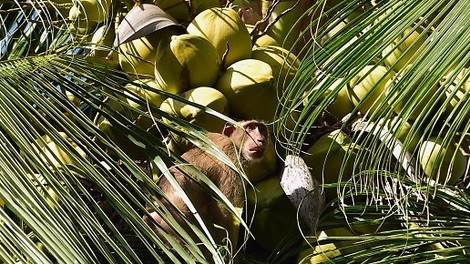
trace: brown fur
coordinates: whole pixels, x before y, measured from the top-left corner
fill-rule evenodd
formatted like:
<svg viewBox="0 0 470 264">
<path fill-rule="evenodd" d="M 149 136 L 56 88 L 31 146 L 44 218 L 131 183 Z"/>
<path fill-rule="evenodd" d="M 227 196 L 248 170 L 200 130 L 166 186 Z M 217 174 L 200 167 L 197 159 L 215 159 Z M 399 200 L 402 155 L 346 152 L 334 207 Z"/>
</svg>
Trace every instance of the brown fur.
<svg viewBox="0 0 470 264">
<path fill-rule="evenodd" d="M 267 127 L 258 121 L 251 120 L 240 123 L 245 129 L 229 126 L 224 129 L 223 134 L 215 133 L 208 133 L 207 137 L 219 147 L 230 159 L 235 164 L 241 165 L 245 171 L 249 171 L 251 166 L 255 166 L 263 157 L 269 139 Z M 170 171 L 192 202 L 218 245 L 222 244 L 222 240 L 226 235 L 226 231 L 213 226 L 218 225 L 229 231 L 233 229 L 233 219 L 229 211 L 212 198 L 197 182 L 202 183 L 183 165 L 170 167 Z M 241 176 L 218 159 L 198 148 L 194 148 L 181 155 L 183 159 L 193 165 L 209 178 L 221 191 L 234 206 L 243 207 L 243 184 Z M 169 200 L 162 199 L 162 203 L 169 209 L 180 224 L 191 234 L 192 232 L 173 208 L 168 201 L 180 210 L 193 223 L 197 222 L 181 197 L 173 188 L 167 179 L 163 177 L 158 184 Z M 155 213 L 150 214 L 158 224 L 169 233 L 174 234 L 168 225 Z M 152 223 L 147 217 L 147 222 Z M 194 239 L 199 240 L 192 234 Z"/>
</svg>

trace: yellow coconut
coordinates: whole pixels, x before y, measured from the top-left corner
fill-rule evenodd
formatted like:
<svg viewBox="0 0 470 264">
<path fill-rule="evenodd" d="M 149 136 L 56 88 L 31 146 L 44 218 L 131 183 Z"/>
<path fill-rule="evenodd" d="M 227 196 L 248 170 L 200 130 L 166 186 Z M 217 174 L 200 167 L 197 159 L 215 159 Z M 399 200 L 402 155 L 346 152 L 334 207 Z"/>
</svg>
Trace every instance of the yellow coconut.
<svg viewBox="0 0 470 264">
<path fill-rule="evenodd" d="M 311 246 L 304 243 L 303 248 L 307 248 L 300 252 L 298 258 L 297 263 L 307 264 L 328 263 L 333 258 L 341 255 L 342 254 L 334 243 L 319 244 L 320 241 L 327 239 L 328 235 L 324 231 L 320 231 L 317 237 L 317 241 L 312 241 Z"/>
<path fill-rule="evenodd" d="M 279 244 L 289 240 L 292 236 L 296 235 L 300 237 L 300 231 L 298 230 L 297 215 L 296 209 L 292 204 L 281 187 L 279 177 L 275 176 L 271 176 L 253 185 L 255 189 L 247 188 L 247 215 L 249 220 L 254 216 L 250 231 L 253 235 L 256 242 L 264 248 L 273 251 Z"/>
<path fill-rule="evenodd" d="M 164 11 L 169 14 L 175 19 L 179 22 L 183 22 L 189 19 L 192 12 L 188 1 L 182 0 L 153 0 L 154 4 L 159 7 Z"/>
<path fill-rule="evenodd" d="M 412 85 L 408 84 L 404 85 L 399 83 L 404 77 L 411 82 L 414 76 L 407 77 L 410 75 L 415 75 L 411 72 L 413 65 L 408 65 L 403 68 L 396 74 L 392 78 L 388 80 L 385 87 L 385 91 L 391 99 L 387 102 L 391 105 L 395 105 L 393 109 L 397 114 L 400 114 L 405 105 L 411 103 L 413 106 L 412 110 L 409 114 L 409 119 L 414 120 L 421 114 L 426 111 L 424 111 L 431 99 L 437 91 L 437 85 L 435 85 L 426 90 L 426 94 L 421 98 L 413 98 L 417 90 L 418 92 L 421 81 L 425 76 L 422 75 L 420 79 Z"/>
<path fill-rule="evenodd" d="M 374 112 L 385 98 L 385 94 L 384 92 L 387 81 L 393 77 L 393 73 L 383 66 L 377 65 L 368 65 L 360 71 L 348 84 L 347 89 L 348 95 L 352 103 L 357 107 L 360 103 L 359 110 L 362 114 Z"/>
<path fill-rule="evenodd" d="M 323 93 L 321 98 L 326 98 L 333 92 L 337 93 L 334 99 L 326 108 L 327 114 L 325 115 L 327 120 L 335 123 L 344 118 L 347 114 L 351 113 L 354 108 L 354 104 L 350 101 L 347 90 L 347 86 L 345 84 L 339 87 L 344 80 L 341 78 L 340 78 L 334 80 Z M 312 92 L 315 93 L 325 85 L 327 79 L 323 79 L 314 87 Z M 305 103 L 307 103 L 309 98 L 305 98 Z M 332 80 L 327 80 L 330 82 Z"/>
<path fill-rule="evenodd" d="M 453 82 L 444 87 L 447 87 L 445 92 L 446 98 L 446 113 L 450 115 L 455 110 L 454 117 L 458 113 L 462 112 L 466 102 L 470 99 L 470 78 L 467 78 L 464 82 L 465 75 L 468 75 L 470 71 L 468 68 L 463 68 L 455 77 L 451 77 L 456 74 L 454 70 L 442 78 L 441 83 L 443 86 L 449 78 L 453 78 Z M 470 112 L 467 112 L 464 116 L 464 123 L 470 121 Z"/>
<path fill-rule="evenodd" d="M 203 86 L 213 86 L 217 79 L 220 68 L 220 61 L 216 48 L 206 39 L 197 35 L 187 34 L 172 36 L 169 45 L 160 45 L 157 52 L 159 54 L 156 59 L 155 66 L 155 79 L 157 84 L 166 91 L 176 94 L 182 93 L 192 88 Z"/>
<path fill-rule="evenodd" d="M 307 165 L 311 168 L 312 176 L 328 184 L 335 183 L 348 180 L 354 174 L 354 162 L 358 148 L 358 146 L 351 142 L 349 136 L 340 130 L 336 130 L 324 135 L 314 142 L 302 157 Z M 325 191 L 327 201 L 337 197 L 337 189 L 328 189 Z"/>
<path fill-rule="evenodd" d="M 408 122 L 397 116 L 386 119 L 379 119 L 379 123 L 393 135 L 399 140 L 406 145 L 406 149 L 412 154 L 418 144 L 422 134 L 420 131 L 412 131 L 412 123 Z"/>
<path fill-rule="evenodd" d="M 427 36 L 420 35 L 420 31 L 413 31 L 412 28 L 407 28 L 403 33 L 388 46 L 382 51 L 382 56 L 386 58 L 384 61 L 387 66 L 391 67 L 396 71 L 398 71 L 408 64 L 413 64 L 417 57 L 422 53 L 424 44 L 426 40 Z M 401 58 L 399 57 L 404 56 Z"/>
<path fill-rule="evenodd" d="M 252 54 L 252 58 L 260 60 L 268 63 L 271 67 L 273 71 L 274 76 L 276 79 L 276 85 L 278 88 L 278 92 L 281 92 L 283 88 L 288 86 L 292 80 L 297 71 L 300 66 L 300 60 L 292 53 L 285 49 L 278 46 L 268 46 L 264 47 L 258 47 L 253 49 Z"/>
<path fill-rule="evenodd" d="M 69 12 L 69 18 L 72 22 L 71 30 L 75 29 L 78 34 L 83 35 L 89 33 L 94 29 L 97 24 L 102 22 L 110 17 L 110 9 L 112 2 L 111 0 L 80 0 L 75 2 Z"/>
<path fill-rule="evenodd" d="M 42 160 L 47 163 L 53 166 L 57 167 L 61 167 L 62 165 L 75 164 L 76 161 L 74 155 L 76 155 L 69 151 L 64 149 L 57 143 L 51 138 L 47 135 L 43 135 L 41 139 L 37 139 L 35 144 L 31 145 L 36 151 L 41 152 L 39 155 Z M 70 148 L 74 150 L 79 157 L 87 158 L 87 154 L 83 149 L 79 147 L 77 143 L 70 138 L 68 136 L 65 132 L 59 132 L 59 135 L 66 141 L 70 144 Z"/>
<path fill-rule="evenodd" d="M 172 98 L 168 98 L 160 105 L 160 110 L 169 114 L 186 120 L 193 124 L 203 128 L 207 131 L 221 133 L 226 122 L 208 113 L 203 109 L 185 103 Z M 210 87 L 198 87 L 179 95 L 184 99 L 197 104 L 201 105 L 201 107 L 207 107 L 224 114 L 228 115 L 228 103 L 226 97 L 219 91 Z M 184 151 L 190 148 L 191 144 L 186 139 L 175 134 L 172 134 L 172 150 L 179 150 L 178 152 Z"/>
<path fill-rule="evenodd" d="M 155 62 L 157 58 L 157 49 L 159 44 L 168 44 L 170 41 L 170 37 L 178 33 L 179 29 L 172 27 L 167 27 L 145 36 L 124 43 L 119 46 L 119 63 L 123 71 L 133 74 L 143 75 L 149 77 L 154 77 L 155 66 Z"/>
<path fill-rule="evenodd" d="M 188 33 L 201 36 L 205 38 L 215 46 L 221 60 L 224 56 L 223 67 L 225 68 L 237 61 L 251 57 L 251 50 L 252 48 L 250 35 L 245 25 L 236 11 L 230 8 L 225 8 L 213 7 L 205 10 L 198 14 L 190 23 L 187 28 Z"/>
<path fill-rule="evenodd" d="M 458 182 L 465 172 L 468 160 L 464 155 L 460 149 L 455 147 L 452 143 L 444 145 L 442 138 L 432 137 L 420 144 L 418 158 L 419 162 L 425 174 L 440 183 L 446 182 L 452 185 Z"/>
<path fill-rule="evenodd" d="M 78 36 L 86 36 L 92 33 L 95 29 L 98 23 L 98 22 L 91 20 L 88 19 L 86 15 L 83 14 L 84 10 L 80 10 L 80 7 L 76 5 L 73 5 L 69 11 L 69 13 L 68 17 L 71 22 L 68 28 L 73 35 Z"/>
<path fill-rule="evenodd" d="M 132 93 L 127 93 L 131 96 L 131 94 L 135 94 L 146 101 L 151 105 L 158 108 L 162 103 L 164 99 L 162 95 L 145 87 L 146 86 L 159 90 L 163 89 L 152 79 L 141 79 L 135 81 L 132 83 L 126 85 L 125 88 Z M 146 107 L 145 105 L 137 104 L 134 100 L 126 99 L 131 106 L 141 108 Z"/>
<path fill-rule="evenodd" d="M 354 245 L 355 240 L 353 239 L 357 234 L 347 227 L 335 227 L 322 230 L 322 227 L 318 227 L 319 231 L 315 237 L 307 237 L 309 244 L 305 243 L 302 247 L 303 249 L 299 254 L 298 263 L 306 264 L 329 263 L 334 263 L 334 258 L 344 254 L 350 254 L 363 249 L 367 247 L 360 244 Z"/>
<path fill-rule="evenodd" d="M 101 25 L 96 31 L 95 31 L 92 37 L 91 42 L 93 45 L 91 50 L 91 54 L 92 56 L 103 57 L 107 57 L 113 45 L 113 43 L 115 36 L 115 30 L 114 26 Z"/>
<path fill-rule="evenodd" d="M 53 4 L 53 9 L 51 8 L 50 10 L 55 10 L 57 13 L 58 11 L 58 18 L 61 19 L 66 19 L 68 15 L 71 8 L 72 8 L 73 4 L 72 0 L 51 0 L 51 1 Z"/>
<path fill-rule="evenodd" d="M 96 123 L 99 129 L 111 139 L 114 144 L 124 151 L 126 155 L 133 159 L 143 159 L 146 155 L 143 148 L 137 145 L 129 138 L 129 134 L 124 130 L 116 126 L 107 119 L 101 116 Z M 113 150 L 109 150 L 110 154 L 115 154 Z"/>
<path fill-rule="evenodd" d="M 81 99 L 77 96 L 76 96 L 72 93 L 68 91 L 65 91 L 65 94 L 67 98 L 71 103 L 72 101 L 72 104 L 78 107 L 81 103 Z"/>
<path fill-rule="evenodd" d="M 224 94 L 228 99 L 231 115 L 237 118 L 244 119 L 261 119 L 267 121 L 272 121 L 278 102 L 277 93 L 274 84 L 274 77 L 272 69 L 268 64 L 262 61 L 254 59 L 246 59 L 237 62 L 231 65 L 222 73 L 215 87 Z"/>
<path fill-rule="evenodd" d="M 279 47 L 280 45 L 275 39 L 267 34 L 265 34 L 260 37 L 258 37 L 253 45 L 253 47 L 258 47 L 273 46 L 277 46 Z M 246 24 L 246 26 L 250 34 L 251 34 L 254 28 L 254 25 Z"/>
<path fill-rule="evenodd" d="M 311 6 L 311 0 L 303 0 L 299 1 L 295 0 L 290 0 L 288 1 L 279 1 L 273 11 L 268 21 L 275 23 L 268 29 L 268 34 L 274 38 L 281 46 L 289 50 L 293 47 L 295 43 L 298 39 L 304 23 L 299 22 L 306 9 Z M 266 15 L 267 11 L 273 3 L 275 1 L 262 0 L 262 9 L 263 15 Z M 290 11 L 281 16 L 280 15 L 289 9 Z M 295 3 L 298 6 L 294 7 Z"/>
<path fill-rule="evenodd" d="M 225 124 L 225 121 L 207 113 L 202 109 L 185 103 L 172 98 L 168 98 L 162 102 L 160 109 L 167 113 L 187 120 L 194 124 L 199 126 L 210 132 L 221 132 Z M 219 91 L 210 87 L 198 87 L 181 94 L 181 97 L 191 102 L 197 103 L 203 107 L 207 107 L 224 114 L 228 114 L 228 103 L 226 97 Z"/>
</svg>

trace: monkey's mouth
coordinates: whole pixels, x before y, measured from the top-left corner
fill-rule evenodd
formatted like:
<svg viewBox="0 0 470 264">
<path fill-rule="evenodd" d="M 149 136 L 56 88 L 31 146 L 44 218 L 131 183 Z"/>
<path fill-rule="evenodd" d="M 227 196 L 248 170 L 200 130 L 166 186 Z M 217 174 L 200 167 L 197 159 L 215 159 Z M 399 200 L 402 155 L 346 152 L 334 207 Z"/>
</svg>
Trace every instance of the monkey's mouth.
<svg viewBox="0 0 470 264">
<path fill-rule="evenodd" d="M 257 158 L 262 156 L 264 152 L 265 148 L 263 147 L 258 146 L 256 147 L 251 148 L 247 151 L 249 151 L 251 157 L 252 156 L 253 158 Z"/>
</svg>

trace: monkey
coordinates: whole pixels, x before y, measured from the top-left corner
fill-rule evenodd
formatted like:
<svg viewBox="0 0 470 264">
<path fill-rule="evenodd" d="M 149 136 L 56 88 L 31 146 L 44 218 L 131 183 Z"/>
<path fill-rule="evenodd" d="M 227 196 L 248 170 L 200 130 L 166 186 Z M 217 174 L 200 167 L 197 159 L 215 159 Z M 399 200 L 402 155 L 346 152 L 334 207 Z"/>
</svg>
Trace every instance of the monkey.
<svg viewBox="0 0 470 264">
<path fill-rule="evenodd" d="M 207 133 L 207 137 L 237 165 L 248 174 L 252 170 L 257 171 L 256 167 L 262 165 L 265 157 L 276 153 L 267 150 L 272 144 L 267 125 L 258 120 L 240 121 L 240 127 L 227 123 L 223 129 L 222 133 Z M 228 231 L 233 230 L 234 220 L 228 209 L 215 200 L 201 186 L 202 181 L 190 172 L 185 166 L 181 165 L 170 167 L 170 172 L 191 200 L 212 236 L 217 244 L 221 244 Z M 193 147 L 181 156 L 185 160 L 207 176 L 229 201 L 236 207 L 243 207 L 244 201 L 244 190 L 242 177 L 234 170 L 212 155 L 197 147 Z M 183 213 L 186 218 L 196 224 L 195 218 L 182 198 L 166 178 L 162 177 L 158 183 L 166 198 L 159 198 L 163 205 L 170 210 L 173 216 L 184 229 L 196 239 L 198 239 L 172 205 Z M 162 228 L 170 234 L 175 234 L 168 225 L 154 210 L 144 217 L 148 224 L 153 225 L 154 229 L 158 234 L 155 224 L 150 217 Z M 231 241 L 232 245 L 237 241 Z"/>
</svg>

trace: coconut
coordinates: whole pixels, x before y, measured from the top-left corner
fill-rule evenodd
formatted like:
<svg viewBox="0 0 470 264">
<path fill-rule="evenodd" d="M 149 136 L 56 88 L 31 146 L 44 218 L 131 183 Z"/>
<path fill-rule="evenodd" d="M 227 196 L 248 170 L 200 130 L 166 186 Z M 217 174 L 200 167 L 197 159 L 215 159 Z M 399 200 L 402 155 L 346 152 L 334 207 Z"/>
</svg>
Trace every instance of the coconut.
<svg viewBox="0 0 470 264">
<path fill-rule="evenodd" d="M 204 37 L 212 43 L 218 52 L 220 60 L 225 68 L 237 61 L 251 57 L 251 50 L 252 48 L 250 35 L 245 25 L 236 11 L 230 8 L 225 8 L 213 7 L 205 10 L 198 14 L 190 23 L 187 28 L 188 33 Z"/>
<path fill-rule="evenodd" d="M 142 75 L 150 77 L 154 77 L 155 67 L 155 62 L 157 58 L 157 48 L 160 43 L 169 44 L 171 36 L 178 33 L 179 29 L 172 27 L 167 27 L 150 34 L 119 45 L 119 55 L 118 57 L 122 70 L 129 73 Z"/>
<path fill-rule="evenodd" d="M 262 61 L 254 59 L 246 59 L 237 62 L 231 65 L 222 73 L 215 87 L 224 94 L 228 100 L 231 114 L 236 118 L 245 119 L 259 119 L 267 121 L 272 121 L 278 102 L 276 90 L 274 83 L 274 77 L 272 69 L 268 64 Z"/>
<path fill-rule="evenodd" d="M 189 19 L 192 12 L 187 0 L 154 0 L 154 4 L 159 7 L 167 13 L 169 14 L 175 19 L 180 22 L 183 22 Z"/>
<path fill-rule="evenodd" d="M 337 93 L 334 99 L 325 109 L 327 112 L 326 118 L 333 123 L 337 122 L 343 118 L 348 114 L 351 113 L 354 108 L 354 104 L 350 100 L 348 94 L 346 85 L 342 85 L 342 87 L 339 87 L 344 80 L 342 78 L 338 78 L 333 81 L 322 94 L 322 99 L 327 98 L 331 92 Z M 316 93 L 315 92 L 322 88 L 325 83 L 328 80 L 324 78 L 314 87 L 312 92 Z M 305 105 L 308 101 L 308 96 L 304 101 Z"/>
<path fill-rule="evenodd" d="M 263 34 L 262 36 L 258 37 L 253 45 L 253 47 L 258 47 L 273 46 L 277 46 L 279 47 L 280 45 L 275 39 L 267 34 Z M 251 34 L 254 29 L 255 26 L 254 25 L 246 24 L 246 26 L 250 34 Z"/>
<path fill-rule="evenodd" d="M 187 91 L 187 90 L 201 86 L 213 86 L 217 79 L 220 68 L 220 62 L 218 54 L 214 46 L 209 41 L 202 37 L 190 34 L 184 34 L 177 36 L 172 36 L 169 45 L 160 45 L 157 51 L 158 55 L 155 64 L 155 79 L 157 84 L 166 91 L 177 94 Z"/>
<path fill-rule="evenodd" d="M 281 92 L 283 88 L 288 86 L 292 80 L 297 71 L 300 66 L 300 62 L 294 54 L 285 49 L 278 46 L 267 46 L 265 47 L 258 47 L 253 49 L 252 54 L 252 58 L 257 59 L 263 61 L 267 63 L 271 66 L 278 88 L 278 92 Z"/>
<path fill-rule="evenodd" d="M 160 94 L 143 87 L 144 86 L 148 86 L 158 90 L 163 90 L 153 79 L 140 79 L 126 85 L 125 88 L 129 91 L 143 99 L 153 106 L 158 108 L 162 104 L 164 97 Z M 132 106 L 140 108 L 143 106 L 130 99 L 127 99 L 128 103 Z"/>
<path fill-rule="evenodd" d="M 413 104 L 413 109 L 409 114 L 409 119 L 414 120 L 423 112 L 428 112 L 429 110 L 424 111 L 431 99 L 437 91 L 437 85 L 431 87 L 427 90 L 425 95 L 421 98 L 415 98 L 416 94 L 415 94 L 419 89 L 421 81 L 424 77 L 422 74 L 419 81 L 413 83 L 413 85 L 407 84 L 399 84 L 406 78 L 405 82 L 408 81 L 413 81 L 414 73 L 408 71 L 412 70 L 413 65 L 408 65 L 403 68 L 396 74 L 392 78 L 388 80 L 385 87 L 385 91 L 387 95 L 391 98 L 388 102 L 391 106 L 394 106 L 393 109 L 397 114 L 405 114 L 401 112 L 404 106 L 408 104 Z"/>
<path fill-rule="evenodd" d="M 311 0 L 290 0 L 288 1 L 279 1 L 269 17 L 269 21 L 274 24 L 268 29 L 268 34 L 272 37 L 286 49 L 291 49 L 299 38 L 300 33 L 304 24 L 298 21 L 302 19 L 305 11 L 311 4 Z M 274 1 L 261 0 L 263 16 L 267 14 L 268 10 Z M 296 3 L 297 6 L 281 16 L 280 15 L 293 7 Z"/>
<path fill-rule="evenodd" d="M 421 54 L 423 50 L 423 46 L 426 40 L 426 36 L 420 36 L 420 31 L 412 31 L 412 28 L 407 28 L 404 32 L 382 51 L 382 55 L 385 59 L 384 62 L 387 66 L 392 67 L 395 71 L 399 71 L 401 69 L 406 65 L 413 64 L 417 57 Z M 399 57 L 404 56 L 401 58 Z"/>
<path fill-rule="evenodd" d="M 254 185 L 255 189 L 247 188 L 247 213 L 248 219 L 254 218 L 249 230 L 253 235 L 256 242 L 264 248 L 271 251 L 275 249 L 283 241 L 287 240 L 294 235 L 301 236 L 298 228 L 296 207 L 295 209 L 281 187 L 279 177 L 275 176 L 271 176 Z"/>
<path fill-rule="evenodd" d="M 93 56 L 102 57 L 107 57 L 112 47 L 115 35 L 115 30 L 114 26 L 101 25 L 96 31 L 95 31 L 90 42 L 93 43 L 91 51 L 91 55 Z"/>
<path fill-rule="evenodd" d="M 353 174 L 354 166 L 354 162 L 358 148 L 358 146 L 351 142 L 349 136 L 340 130 L 336 130 L 322 136 L 316 141 L 311 146 L 302 157 L 307 165 L 311 168 L 312 177 L 323 180 L 321 181 L 328 184 L 339 182 L 339 180 L 344 181 L 350 179 Z M 327 189 L 325 192 L 327 201 L 337 197 L 336 189 Z"/>
<path fill-rule="evenodd" d="M 168 98 L 162 102 L 160 109 L 167 113 L 187 120 L 194 124 L 199 126 L 210 132 L 221 132 L 226 122 L 204 111 L 206 110 L 197 107 L 177 100 L 173 98 Z M 224 95 L 219 91 L 210 87 L 197 87 L 179 95 L 184 99 L 202 106 L 210 108 L 220 113 L 228 114 L 228 102 Z"/>
<path fill-rule="evenodd" d="M 358 234 L 352 231 L 349 227 L 336 227 L 323 230 L 319 226 L 320 231 L 313 235 L 307 236 L 310 238 L 303 245 L 298 257 L 297 263 L 307 264 L 320 263 L 335 263 L 335 258 L 344 254 L 351 254 L 358 251 L 363 250 L 367 247 L 363 244 L 359 243 L 355 243 L 354 237 Z M 330 239 L 329 237 L 337 239 L 331 239 L 329 243 L 323 242 Z M 347 226 L 347 222 L 343 224 Z"/>
<path fill-rule="evenodd" d="M 320 244 L 315 241 L 311 241 L 308 246 L 306 244 L 301 248 L 307 248 L 300 252 L 298 258 L 297 263 L 328 263 L 333 258 L 341 255 L 342 254 L 334 243 L 326 243 Z M 317 241 L 326 240 L 328 236 L 325 231 L 321 231 L 314 237 L 317 237 Z M 344 232 L 347 236 L 354 236 L 351 232 L 348 233 Z"/>
<path fill-rule="evenodd" d="M 72 21 L 71 30 L 75 30 L 76 34 L 83 35 L 89 33 L 95 28 L 97 24 L 102 22 L 110 16 L 110 9 L 112 2 L 111 0 L 78 0 L 80 1 L 75 1 L 75 3 L 72 7 L 69 12 L 69 19 Z"/>
<path fill-rule="evenodd" d="M 399 117 L 396 116 L 392 118 L 384 119 L 379 120 L 379 123 L 385 128 L 399 140 L 404 143 L 407 150 L 411 153 L 413 153 L 415 148 L 416 148 L 422 135 L 421 131 L 412 131 L 412 125 L 410 122 L 406 121 Z"/>
<path fill-rule="evenodd" d="M 169 114 L 186 120 L 193 124 L 203 128 L 208 131 L 220 133 L 225 125 L 225 121 L 208 113 L 204 110 L 204 106 L 210 108 L 220 113 L 228 114 L 228 102 L 224 95 L 219 91 L 210 87 L 198 87 L 187 91 L 180 95 L 182 98 L 191 102 L 199 104 L 203 109 L 177 100 L 173 98 L 168 98 L 164 100 L 159 109 Z M 187 150 L 191 145 L 187 140 L 175 134 L 172 137 L 177 147 L 173 149 Z M 165 118 L 164 121 L 168 121 Z"/>
<path fill-rule="evenodd" d="M 449 115 L 453 114 L 454 116 L 458 113 L 462 112 L 466 102 L 470 99 L 470 79 L 468 78 L 464 81 L 465 76 L 469 74 L 469 68 L 464 68 L 459 72 L 457 76 L 451 77 L 456 74 L 454 70 L 442 78 L 441 85 L 445 85 L 446 89 L 445 92 L 446 98 L 445 102 L 446 106 L 445 112 Z M 464 116 L 463 124 L 470 120 L 470 112 L 467 112 Z M 453 82 L 447 85 L 445 84 L 449 78 L 453 78 Z"/>
<path fill-rule="evenodd" d="M 360 103 L 359 110 L 362 114 L 374 112 L 377 108 L 385 99 L 384 92 L 386 83 L 393 75 L 393 73 L 383 66 L 377 65 L 368 65 L 363 69 L 353 78 L 349 81 L 347 88 L 348 95 L 352 103 L 357 107 Z"/>
<path fill-rule="evenodd" d="M 455 147 L 452 143 L 444 145 L 442 138 L 432 137 L 420 144 L 418 159 L 422 169 L 426 175 L 440 183 L 456 184 L 463 175 L 466 169 L 468 158 L 464 156 L 464 155 L 460 149 Z"/>
<path fill-rule="evenodd" d="M 109 137 L 113 143 L 126 153 L 130 158 L 135 159 L 142 159 L 146 156 L 143 148 L 132 141 L 126 131 L 123 130 L 118 127 L 114 126 L 109 120 L 101 116 L 96 123 L 100 131 L 101 131 Z M 111 154 L 115 154 L 114 150 L 108 149 Z"/>
<path fill-rule="evenodd" d="M 65 150 L 60 146 L 47 135 L 45 135 L 40 138 L 42 139 L 37 139 L 35 144 L 32 145 L 35 150 L 40 153 L 40 158 L 45 162 L 56 167 L 61 167 L 64 163 L 64 165 L 71 164 L 75 164 L 75 157 L 72 156 L 68 150 L 69 149 Z M 82 148 L 79 147 L 77 143 L 72 140 L 65 132 L 59 132 L 60 137 L 71 145 L 70 147 L 74 149 L 81 158 L 87 158 L 87 155 Z"/>
<path fill-rule="evenodd" d="M 84 11 L 80 9 L 80 7 L 76 5 L 75 5 L 70 8 L 68 17 L 71 22 L 71 23 L 68 28 L 69 28 L 70 32 L 76 36 L 86 36 L 95 30 L 97 23 L 96 21 L 90 20 L 87 18 L 85 14 L 83 14 Z"/>
</svg>

